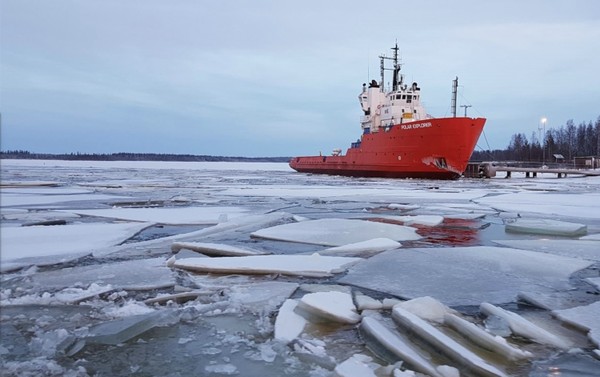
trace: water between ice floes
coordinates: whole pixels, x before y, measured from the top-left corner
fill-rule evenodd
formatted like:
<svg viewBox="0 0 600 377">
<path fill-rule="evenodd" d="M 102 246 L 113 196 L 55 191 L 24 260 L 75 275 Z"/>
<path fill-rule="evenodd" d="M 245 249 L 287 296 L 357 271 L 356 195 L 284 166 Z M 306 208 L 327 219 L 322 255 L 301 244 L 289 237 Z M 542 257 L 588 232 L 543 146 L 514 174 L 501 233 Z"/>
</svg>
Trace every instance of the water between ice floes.
<svg viewBox="0 0 600 377">
<path fill-rule="evenodd" d="M 551 309 L 563 309 L 598 302 L 598 290 L 584 279 L 598 277 L 600 257 L 587 250 L 585 262 L 565 258 L 566 277 L 548 267 L 548 282 L 543 282 L 545 255 L 527 254 L 538 266 L 520 266 L 516 253 L 513 267 L 499 258 L 488 261 L 509 276 L 503 285 L 501 276 L 488 274 L 476 259 L 458 259 L 451 263 L 472 263 L 466 285 L 454 286 L 456 269 L 435 265 L 437 258 L 429 258 L 410 268 L 411 259 L 403 260 L 403 286 L 394 287 L 394 264 L 369 270 L 359 265 L 351 271 L 324 278 L 278 275 L 210 275 L 166 267 L 166 259 L 172 256 L 171 246 L 175 240 L 209 242 L 279 254 L 311 254 L 329 247 L 312 243 L 308 234 L 305 242 L 288 242 L 251 236 L 261 229 L 308 219 L 366 219 L 384 224 L 400 224 L 394 216 L 445 216 L 441 225 L 413 225 L 421 239 L 399 240 L 403 249 L 436 248 L 435 252 L 448 253 L 475 246 L 498 247 L 497 240 L 522 241 L 559 240 L 568 248 L 574 237 L 505 232 L 505 225 L 523 218 L 562 220 L 586 225 L 588 234 L 600 234 L 600 178 L 546 178 L 440 181 L 342 178 L 294 173 L 284 164 L 141 163 L 33 161 L 2 161 L 2 214 L 1 367 L 9 375 L 63 374 L 68 375 L 252 375 L 329 376 L 337 365 L 357 353 L 367 354 L 383 365 L 387 364 L 368 350 L 354 325 L 320 322 L 310 323 L 298 340 L 286 345 L 273 340 L 273 326 L 278 308 L 289 295 L 267 296 L 254 303 L 250 298 L 255 284 L 267 281 L 296 283 L 290 297 L 298 299 L 311 291 L 333 289 L 355 290 L 377 299 L 431 295 L 482 324 L 477 301 L 494 301 L 498 296 L 506 308 L 543 322 L 575 343 L 582 351 L 564 353 L 518 339 L 519 345 L 535 354 L 533 362 L 504 366 L 507 374 L 540 376 L 558 369 L 565 376 L 592 376 L 599 368 L 590 343 L 582 332 L 564 328 L 549 312 L 515 303 L 518 289 L 526 286 L 531 296 L 555 306 Z M 94 233 L 94 225 L 113 224 L 127 235 L 117 242 L 111 237 L 84 237 L 65 255 L 59 240 L 22 225 L 61 218 L 66 220 L 64 227 L 86 224 L 91 226 L 71 228 Z M 170 294 L 180 294 L 164 305 L 143 303 Z M 23 259 L 9 250 L 34 250 L 31 257 Z M 410 287 L 409 271 L 419 271 L 418 285 Z M 377 284 L 362 282 L 358 271 L 372 275 Z M 195 252 L 183 250 L 175 257 L 198 256 Z M 517 267 L 536 271 L 513 276 Z M 134 326 L 121 323 L 122 318 L 133 318 Z M 566 266 L 572 262 L 573 274 Z M 389 310 L 381 313 L 389 319 Z"/>
</svg>

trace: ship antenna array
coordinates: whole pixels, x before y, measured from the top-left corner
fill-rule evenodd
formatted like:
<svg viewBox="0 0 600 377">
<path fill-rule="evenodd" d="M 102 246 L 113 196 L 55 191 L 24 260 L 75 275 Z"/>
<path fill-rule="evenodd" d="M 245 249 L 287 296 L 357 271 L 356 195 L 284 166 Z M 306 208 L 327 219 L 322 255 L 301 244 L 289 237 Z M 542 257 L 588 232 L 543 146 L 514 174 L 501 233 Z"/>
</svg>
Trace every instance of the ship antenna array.
<svg viewBox="0 0 600 377">
<path fill-rule="evenodd" d="M 397 44 L 397 42 L 393 48 L 391 48 L 393 51 L 393 57 L 388 57 L 384 55 L 379 55 L 380 61 L 380 69 L 381 81 L 380 85 L 381 91 L 384 91 L 384 84 L 385 80 L 384 75 L 385 70 L 393 70 L 392 90 L 395 91 L 398 89 L 398 80 L 400 77 L 400 85 L 402 82 L 402 76 L 399 77 L 399 73 L 401 66 L 398 62 L 398 53 L 399 49 Z M 393 68 L 385 68 L 384 60 L 393 60 Z"/>
</svg>

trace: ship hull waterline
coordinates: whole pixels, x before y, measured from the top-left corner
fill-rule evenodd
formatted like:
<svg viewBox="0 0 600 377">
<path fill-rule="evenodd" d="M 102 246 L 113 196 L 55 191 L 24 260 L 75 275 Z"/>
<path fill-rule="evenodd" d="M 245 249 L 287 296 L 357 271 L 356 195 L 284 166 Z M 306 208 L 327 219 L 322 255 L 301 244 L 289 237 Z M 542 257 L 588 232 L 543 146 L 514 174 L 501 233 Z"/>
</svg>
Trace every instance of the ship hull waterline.
<svg viewBox="0 0 600 377">
<path fill-rule="evenodd" d="M 405 122 L 381 129 L 377 132 L 364 134 L 361 140 L 348 149 L 345 155 L 295 157 L 290 162 L 290 167 L 299 172 L 321 174 L 361 177 L 444 179 L 457 179 L 462 175 L 483 129 L 486 119 L 482 118 L 455 117 L 451 118 L 434 118 L 411 122 Z"/>
</svg>

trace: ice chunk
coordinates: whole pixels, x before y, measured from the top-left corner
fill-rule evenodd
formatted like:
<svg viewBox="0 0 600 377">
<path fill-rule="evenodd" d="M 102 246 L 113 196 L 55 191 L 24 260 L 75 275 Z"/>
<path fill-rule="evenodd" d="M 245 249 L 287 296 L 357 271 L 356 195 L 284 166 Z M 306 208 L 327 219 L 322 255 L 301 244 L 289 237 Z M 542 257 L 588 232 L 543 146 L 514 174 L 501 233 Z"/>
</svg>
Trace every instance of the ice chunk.
<svg viewBox="0 0 600 377">
<path fill-rule="evenodd" d="M 206 258 L 189 258 L 175 261 L 174 267 L 199 272 L 231 273 L 252 274 L 263 274 L 280 273 L 286 275 L 291 275 L 321 277 L 329 276 L 343 271 L 349 266 L 362 260 L 358 258 L 323 256 L 315 254 L 312 255 L 273 255 L 238 257 Z"/>
<path fill-rule="evenodd" d="M 596 344 L 596 347 L 600 347 L 600 300 L 589 305 L 576 307 L 571 309 L 557 310 L 553 311 L 553 315 L 562 321 L 588 332 L 588 337 L 592 343 Z"/>
<path fill-rule="evenodd" d="M 398 303 L 397 306 L 401 307 L 406 310 L 424 319 L 442 324 L 447 313 L 453 312 L 451 309 L 429 296 L 425 296 Z"/>
<path fill-rule="evenodd" d="M 347 359 L 340 364 L 335 367 L 334 372 L 334 377 L 376 377 L 376 375 L 372 369 L 364 362 L 366 361 L 364 357 L 359 357 L 362 355 L 354 355 Z M 368 358 L 369 362 L 372 359 Z"/>
<path fill-rule="evenodd" d="M 358 294 L 358 292 L 355 296 L 355 300 L 358 310 L 362 311 L 363 310 L 367 309 L 372 310 L 378 310 L 383 308 L 383 303 L 380 301 L 372 298 L 363 294 Z"/>
<path fill-rule="evenodd" d="M 356 312 L 356 308 L 353 302 L 351 294 L 335 291 L 323 292 L 310 293 L 303 296 L 298 305 L 298 308 L 310 314 L 322 319 L 330 321 L 352 324 L 357 323 L 360 319 L 360 315 Z"/>
<path fill-rule="evenodd" d="M 548 254 L 514 249 L 483 246 L 474 247 L 428 248 L 402 249 L 398 251 L 386 251 L 370 258 L 352 267 L 346 276 L 342 277 L 339 282 L 387 293 L 396 296 L 408 299 L 424 296 L 431 296 L 450 306 L 465 305 L 478 305 L 484 301 L 499 303 L 514 302 L 516 295 L 522 291 L 550 291 L 570 288 L 569 278 L 572 273 L 589 266 L 592 262 Z"/>
<path fill-rule="evenodd" d="M 387 238 L 398 241 L 409 240 L 415 240 L 421 238 L 416 232 L 414 228 L 391 224 L 387 224 L 361 220 L 343 219 L 322 219 L 293 223 L 285 224 L 263 229 L 252 233 L 253 237 L 285 241 L 296 242 L 329 246 L 338 246 L 365 241 L 375 238 Z"/>
<path fill-rule="evenodd" d="M 494 315 L 502 318 L 507 321 L 512 332 L 517 335 L 530 339 L 535 342 L 549 345 L 564 349 L 567 349 L 571 347 L 571 343 L 541 328 L 517 314 L 495 306 L 488 303 L 482 303 L 480 307 L 483 314 L 490 315 Z"/>
<path fill-rule="evenodd" d="M 47 265 L 57 263 L 90 254 L 94 251 L 119 244 L 149 226 L 149 224 L 130 223 L 110 224 L 85 223 L 81 224 L 48 227 L 44 226 L 20 227 L 2 227 L 0 262 L 3 264 L 7 262 L 16 262 Z"/>
<path fill-rule="evenodd" d="M 573 223 L 548 219 L 530 219 L 520 218 L 513 222 L 506 224 L 505 229 L 507 232 L 550 235 L 559 236 L 576 236 L 585 235 L 587 232 L 587 226 L 583 224 Z"/>
<path fill-rule="evenodd" d="M 114 345 L 122 343 L 145 332 L 154 327 L 177 322 L 178 320 L 175 314 L 170 311 L 153 311 L 152 313 L 131 316 L 103 323 L 90 328 L 89 333 L 85 340 L 89 344 L 103 344 Z"/>
<path fill-rule="evenodd" d="M 319 252 L 319 254 L 324 255 L 352 256 L 359 257 L 369 257 L 383 251 L 400 248 L 402 246 L 399 242 L 386 238 L 378 238 L 369 240 L 326 249 Z"/>
<path fill-rule="evenodd" d="M 600 261 L 600 245 L 597 245 L 597 242 L 587 240 L 555 239 L 536 239 L 534 240 L 494 240 L 495 243 L 509 247 L 534 251 L 542 252 L 569 257 L 584 259 L 595 261 Z"/>
<path fill-rule="evenodd" d="M 460 373 L 458 369 L 447 365 L 441 365 L 437 367 L 438 372 L 439 372 L 445 377 L 460 377 Z"/>
<path fill-rule="evenodd" d="M 501 355 L 510 360 L 528 359 L 534 356 L 529 352 L 521 350 L 511 345 L 502 337 L 493 335 L 474 324 L 453 314 L 448 313 L 444 317 L 444 323 L 454 329 L 463 336 L 479 346 L 492 352 Z"/>
<path fill-rule="evenodd" d="M 385 219 L 402 222 L 405 225 L 415 225 L 432 226 L 436 226 L 442 223 L 444 219 L 444 216 L 435 215 L 409 215 L 405 216 L 379 216 Z"/>
<path fill-rule="evenodd" d="M 296 283 L 288 282 L 268 281 L 266 282 L 260 282 L 252 284 L 237 285 L 230 288 L 229 297 L 232 303 L 242 305 L 256 312 L 270 313 L 278 307 L 295 292 L 299 285 Z"/>
<path fill-rule="evenodd" d="M 484 218 L 487 214 L 485 213 L 459 213 L 457 214 L 445 214 L 442 216 L 446 219 L 467 220 L 475 220 Z"/>
<path fill-rule="evenodd" d="M 392 315 L 393 319 L 401 326 L 409 331 L 411 331 L 442 353 L 479 375 L 486 376 L 505 376 L 504 372 L 489 364 L 481 358 L 446 335 L 439 330 L 420 318 L 397 305 L 393 308 Z"/>
<path fill-rule="evenodd" d="M 360 333 L 368 347 L 376 354 L 391 362 L 402 360 L 409 367 L 417 371 L 433 377 L 443 377 L 430 362 L 423 356 L 412 346 L 406 342 L 395 332 L 387 328 L 379 321 L 372 317 L 364 317 L 361 322 L 360 327 Z"/>
<path fill-rule="evenodd" d="M 268 253 L 256 250 L 236 247 L 231 245 L 211 243 L 189 242 L 174 242 L 171 247 L 172 252 L 177 252 L 182 249 L 186 249 L 198 252 L 210 256 L 237 256 L 260 255 L 268 254 Z"/>
<path fill-rule="evenodd" d="M 290 342 L 300 335 L 306 324 L 306 319 L 294 311 L 299 301 L 292 299 L 287 299 L 280 308 L 275 321 L 274 330 L 274 338 L 286 344 Z"/>
</svg>

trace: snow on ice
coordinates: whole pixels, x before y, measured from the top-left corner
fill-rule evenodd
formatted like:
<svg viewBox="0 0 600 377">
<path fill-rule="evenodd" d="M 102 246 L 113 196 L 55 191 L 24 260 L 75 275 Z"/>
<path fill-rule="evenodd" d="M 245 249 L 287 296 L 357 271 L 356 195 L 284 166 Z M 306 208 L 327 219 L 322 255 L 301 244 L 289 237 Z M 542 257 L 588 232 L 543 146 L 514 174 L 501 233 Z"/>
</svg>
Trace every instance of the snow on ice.
<svg viewBox="0 0 600 377">
<path fill-rule="evenodd" d="M 359 262 L 361 258 L 342 257 L 322 256 L 318 254 L 311 255 L 268 255 L 237 257 L 207 258 L 189 258 L 176 260 L 173 266 L 179 268 L 197 272 L 214 273 L 243 274 L 269 274 L 278 273 L 286 275 L 321 277 L 329 276 L 332 274 L 342 272 L 352 264 Z"/>
<path fill-rule="evenodd" d="M 6 375 L 112 375 L 115 370 L 133 374 L 285 375 L 290 376 L 428 376 L 455 377 L 467 369 L 485 375 L 533 375 L 547 366 L 590 374 L 598 367 L 591 345 L 598 346 L 598 254 L 600 178 L 458 180 L 449 182 L 355 178 L 297 174 L 285 164 L 35 161 L 2 161 L 1 210 L 2 223 L 0 367 Z M 505 232 L 505 227 L 525 223 L 528 233 L 551 229 L 549 219 L 563 222 L 542 240 L 532 234 Z M 583 227 L 592 235 L 576 239 L 565 233 L 565 222 Z M 67 224 L 54 226 L 28 226 L 36 221 Z M 364 220 L 373 218 L 403 222 L 399 225 Z M 524 301 L 546 309 L 515 304 Z M 505 304 L 511 311 L 486 303 Z M 563 322 L 581 331 L 563 328 Z"/>
<path fill-rule="evenodd" d="M 260 230 L 251 234 L 255 237 L 276 240 L 305 243 L 328 246 L 338 246 L 370 240 L 374 238 L 388 238 L 396 241 L 415 240 L 421 238 L 413 228 L 398 225 L 378 223 L 369 221 L 345 219 L 322 219 L 318 220 L 306 221 L 298 223 L 290 223 Z"/>
</svg>

